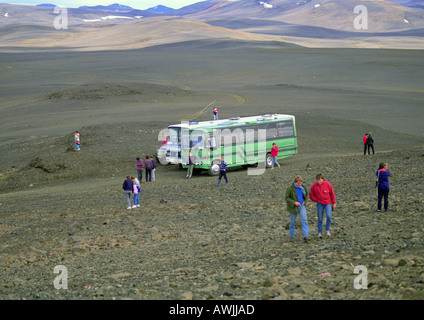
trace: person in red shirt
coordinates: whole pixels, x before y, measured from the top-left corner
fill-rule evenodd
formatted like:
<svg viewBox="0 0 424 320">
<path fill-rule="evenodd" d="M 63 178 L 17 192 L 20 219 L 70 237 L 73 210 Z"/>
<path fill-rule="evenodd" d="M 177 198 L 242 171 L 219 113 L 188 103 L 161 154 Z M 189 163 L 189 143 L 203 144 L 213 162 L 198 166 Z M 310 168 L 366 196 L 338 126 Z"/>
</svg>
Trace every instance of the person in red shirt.
<svg viewBox="0 0 424 320">
<path fill-rule="evenodd" d="M 216 107 L 215 106 L 213 110 L 214 120 L 218 120 L 218 111 Z"/>
<path fill-rule="evenodd" d="M 336 206 L 336 199 L 334 191 L 332 186 L 329 182 L 324 180 L 324 177 L 320 172 L 316 177 L 317 182 L 312 185 L 310 191 L 309 196 L 312 201 L 317 203 L 318 229 L 318 237 L 322 238 L 323 218 L 323 214 L 325 210 L 326 216 L 326 232 L 328 236 L 331 236 L 330 230 L 331 226 L 332 218 L 332 210 L 334 210 Z"/>
<path fill-rule="evenodd" d="M 278 152 L 279 150 L 278 145 L 277 147 L 275 143 L 273 143 L 271 151 L 272 161 L 272 168 L 270 169 L 274 169 L 274 165 L 277 165 L 280 169 L 280 165 L 277 160 Z"/>
<path fill-rule="evenodd" d="M 364 150 L 364 156 L 366 156 L 367 144 L 368 133 L 365 133 L 364 138 L 363 136 Z"/>
</svg>

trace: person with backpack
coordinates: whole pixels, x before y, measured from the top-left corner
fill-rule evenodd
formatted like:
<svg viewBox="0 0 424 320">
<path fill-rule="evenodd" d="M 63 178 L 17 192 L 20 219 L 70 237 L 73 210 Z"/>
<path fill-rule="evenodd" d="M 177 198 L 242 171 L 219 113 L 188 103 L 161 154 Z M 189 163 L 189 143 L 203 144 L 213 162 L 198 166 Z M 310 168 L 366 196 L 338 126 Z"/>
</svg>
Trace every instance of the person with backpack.
<svg viewBox="0 0 424 320">
<path fill-rule="evenodd" d="M 368 151 L 368 155 L 370 155 L 370 148 L 372 149 L 373 155 L 375 154 L 374 149 L 374 144 L 373 146 L 374 140 L 372 136 L 372 133 L 370 132 L 369 131 L 367 139 Z"/>
</svg>

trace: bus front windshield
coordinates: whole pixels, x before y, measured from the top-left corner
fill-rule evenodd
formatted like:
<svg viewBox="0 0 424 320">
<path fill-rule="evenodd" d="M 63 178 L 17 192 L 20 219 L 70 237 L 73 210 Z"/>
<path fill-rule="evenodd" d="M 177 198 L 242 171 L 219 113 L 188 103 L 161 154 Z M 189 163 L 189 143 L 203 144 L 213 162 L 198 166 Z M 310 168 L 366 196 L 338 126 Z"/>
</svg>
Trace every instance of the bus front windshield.
<svg viewBox="0 0 424 320">
<path fill-rule="evenodd" d="M 180 141 L 180 128 L 170 127 L 168 129 L 168 145 L 178 145 Z"/>
</svg>

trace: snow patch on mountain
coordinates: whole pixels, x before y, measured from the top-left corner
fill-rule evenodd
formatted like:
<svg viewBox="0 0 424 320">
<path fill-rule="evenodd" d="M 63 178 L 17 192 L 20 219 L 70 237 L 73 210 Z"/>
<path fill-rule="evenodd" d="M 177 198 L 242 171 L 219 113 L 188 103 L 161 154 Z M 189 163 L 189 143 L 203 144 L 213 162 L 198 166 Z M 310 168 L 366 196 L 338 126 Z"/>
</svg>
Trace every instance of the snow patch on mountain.
<svg viewBox="0 0 424 320">
<path fill-rule="evenodd" d="M 260 1 L 259 3 L 265 8 L 267 9 L 272 8 L 273 8 L 273 5 L 271 4 L 265 3 L 267 2 Z"/>
</svg>

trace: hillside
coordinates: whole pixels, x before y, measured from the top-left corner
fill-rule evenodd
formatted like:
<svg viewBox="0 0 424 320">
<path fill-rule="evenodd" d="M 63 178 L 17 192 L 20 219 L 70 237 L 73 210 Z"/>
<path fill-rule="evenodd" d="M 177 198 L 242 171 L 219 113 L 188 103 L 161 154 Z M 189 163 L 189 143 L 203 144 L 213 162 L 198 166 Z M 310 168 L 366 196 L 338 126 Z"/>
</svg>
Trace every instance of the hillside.
<svg viewBox="0 0 424 320">
<path fill-rule="evenodd" d="M 358 30 L 353 23 L 359 14 L 354 12 L 355 7 L 365 3 L 358 0 L 347 0 L 342 2 L 333 0 L 307 0 L 300 2 L 285 0 L 270 0 L 266 2 L 253 0 L 227 1 L 211 0 L 199 2 L 181 9 L 163 12 L 166 8 L 158 7 L 147 10 L 138 10 L 120 5 L 112 6 L 83 7 L 67 10 L 67 28 L 56 29 L 56 20 L 62 18 L 49 7 L 0 4 L 0 47 L 4 50 L 19 50 L 23 48 L 34 50 L 49 49 L 92 50 L 125 49 L 141 48 L 154 45 L 202 39 L 229 39 L 284 42 L 309 47 L 343 47 L 424 49 L 424 9 L 410 7 L 389 1 L 365 2 L 368 13 L 368 28 Z"/>
</svg>

